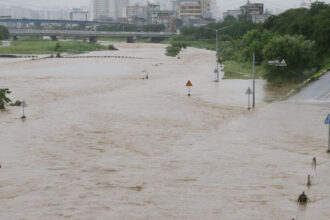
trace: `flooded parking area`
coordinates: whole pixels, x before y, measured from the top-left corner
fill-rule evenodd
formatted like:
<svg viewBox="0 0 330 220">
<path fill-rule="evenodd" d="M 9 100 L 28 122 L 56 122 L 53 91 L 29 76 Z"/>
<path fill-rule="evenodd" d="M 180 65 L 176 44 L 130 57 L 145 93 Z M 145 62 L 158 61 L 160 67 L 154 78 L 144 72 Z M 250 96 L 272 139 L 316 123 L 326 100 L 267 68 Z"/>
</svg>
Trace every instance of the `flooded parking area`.
<svg viewBox="0 0 330 220">
<path fill-rule="evenodd" d="M 328 128 L 324 123 L 325 117 L 329 114 L 330 104 L 327 100 L 304 102 L 293 100 L 269 104 L 264 101 L 267 93 L 264 89 L 266 83 L 262 80 L 257 80 L 257 108 L 252 111 L 247 111 L 247 97 L 244 93 L 253 82 L 244 80 L 229 80 L 214 82 L 215 55 L 212 51 L 189 48 L 183 51 L 180 59 L 165 56 L 165 44 L 130 44 L 118 43 L 119 51 L 92 52 L 85 56 L 132 56 L 140 59 L 97 59 L 93 58 L 75 59 L 57 59 L 0 61 L 0 87 L 10 87 L 12 100 L 25 99 L 28 105 L 26 109 L 27 121 L 21 121 L 21 108 L 10 107 L 0 115 L 0 219 L 251 219 L 328 219 L 330 199 L 330 156 L 326 153 Z M 304 208 L 297 205 L 296 200 L 303 190 L 310 198 L 310 203 Z M 191 97 L 187 96 L 186 83 L 190 79 L 192 83 Z M 308 173 L 312 175 L 312 187 L 306 187 Z M 317 169 L 312 171 L 312 157 L 317 157 Z"/>
</svg>

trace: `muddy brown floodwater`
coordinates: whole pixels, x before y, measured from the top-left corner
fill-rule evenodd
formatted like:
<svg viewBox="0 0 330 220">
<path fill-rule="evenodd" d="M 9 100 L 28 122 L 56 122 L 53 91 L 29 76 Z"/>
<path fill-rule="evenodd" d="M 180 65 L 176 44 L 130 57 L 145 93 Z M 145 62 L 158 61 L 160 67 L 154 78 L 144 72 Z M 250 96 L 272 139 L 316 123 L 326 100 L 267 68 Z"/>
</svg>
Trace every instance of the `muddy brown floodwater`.
<svg viewBox="0 0 330 220">
<path fill-rule="evenodd" d="M 330 158 L 326 153 L 328 128 L 323 122 L 330 109 L 330 102 L 283 102 L 268 104 L 263 101 L 267 94 L 264 90 L 265 82 L 261 80 L 257 81 L 257 110 L 247 112 L 247 97 L 244 93 L 253 82 L 242 80 L 226 80 L 217 84 L 213 82 L 214 52 L 190 48 L 182 52 L 180 60 L 164 56 L 165 45 L 149 44 L 118 44 L 119 52 L 94 52 L 87 55 L 105 55 L 132 56 L 143 59 L 104 58 L 25 60 L 0 60 L 0 87 L 8 87 L 12 90 L 11 99 L 25 99 L 28 105 L 26 111 L 27 121 L 20 121 L 21 108 L 10 107 L 0 115 L 0 219 L 238 219 L 309 219 L 327 220 L 330 215 Z M 303 190 L 311 199 L 307 207 L 298 207 L 296 200 Z M 185 85 L 188 79 L 193 83 L 192 96 L 188 97 Z M 312 159 L 315 155 L 318 161 L 316 171 L 312 172 Z M 312 175 L 312 185 L 308 190 L 306 186 L 308 173 Z M 149 80 L 143 80 L 146 70 L 149 74 Z"/>
</svg>

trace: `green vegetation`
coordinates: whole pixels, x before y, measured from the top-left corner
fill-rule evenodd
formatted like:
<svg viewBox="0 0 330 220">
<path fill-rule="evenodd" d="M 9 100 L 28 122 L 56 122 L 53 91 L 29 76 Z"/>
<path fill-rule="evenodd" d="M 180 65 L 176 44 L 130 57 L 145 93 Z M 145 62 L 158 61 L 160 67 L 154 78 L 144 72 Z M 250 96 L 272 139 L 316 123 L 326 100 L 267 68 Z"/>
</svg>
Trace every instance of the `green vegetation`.
<svg viewBox="0 0 330 220">
<path fill-rule="evenodd" d="M 33 39 L 21 39 L 23 40 L 14 41 L 10 47 L 4 47 L 0 48 L 0 54 L 50 54 L 58 52 L 59 53 L 82 53 L 90 51 L 95 51 L 106 50 L 107 47 L 97 44 L 84 42 L 74 41 L 67 41 L 59 42 L 47 40 Z"/>
<path fill-rule="evenodd" d="M 0 108 L 1 110 L 5 109 L 5 105 L 11 102 L 11 100 L 6 96 L 11 93 L 9 89 L 7 88 L 4 89 L 0 89 Z"/>
<path fill-rule="evenodd" d="M 224 70 L 226 74 L 225 73 L 224 79 L 251 79 L 253 78 L 252 71 L 252 65 L 251 63 L 247 63 L 234 61 L 225 61 L 224 64 Z M 261 66 L 256 66 L 256 78 L 262 78 L 265 73 L 265 69 Z"/>
<path fill-rule="evenodd" d="M 253 24 L 248 17 L 241 16 L 238 21 L 232 17 L 227 17 L 224 22 L 212 24 L 202 27 L 185 27 L 181 29 L 181 35 L 172 37 L 168 42 L 184 42 L 188 46 L 216 50 L 216 29 L 218 29 L 219 43 L 219 54 L 222 56 L 225 63 L 225 78 L 249 78 L 252 71 L 251 65 L 252 61 L 252 54 L 256 53 L 256 71 L 258 76 L 262 76 L 270 82 L 277 85 L 282 84 L 300 83 L 313 76 L 314 73 L 330 63 L 330 4 L 326 4 L 322 2 L 316 2 L 312 4 L 311 9 L 302 8 L 289 10 L 277 16 L 272 16 L 263 24 Z M 287 66 L 269 66 L 268 61 L 281 60 L 285 59 Z"/>
<path fill-rule="evenodd" d="M 14 103 L 11 103 L 10 106 L 14 106 L 18 107 L 22 105 L 22 102 L 18 100 Z"/>
<path fill-rule="evenodd" d="M 180 53 L 181 49 L 180 47 L 175 47 L 170 45 L 170 47 L 169 45 L 166 49 L 166 55 L 169 56 L 174 57 L 176 56 Z"/>
<path fill-rule="evenodd" d="M 188 45 L 184 42 L 172 42 L 171 45 L 166 48 L 166 55 L 169 56 L 176 57 L 174 56 L 180 55 L 178 54 L 182 51 L 181 50 L 186 48 L 187 46 Z"/>
<path fill-rule="evenodd" d="M 292 82 L 300 82 L 307 78 L 311 76 L 315 70 L 312 68 L 317 65 L 315 60 L 317 59 L 316 55 L 315 44 L 314 42 L 308 40 L 304 40 L 304 36 L 294 36 L 286 35 L 284 36 L 277 36 L 276 38 L 272 38 L 264 47 L 262 51 L 263 59 L 268 60 L 280 60 L 284 59 L 288 65 L 287 67 L 277 66 L 273 66 L 265 65 L 266 70 L 265 77 L 269 82 L 279 83 L 287 81 Z"/>
<path fill-rule="evenodd" d="M 60 51 L 61 46 L 60 45 L 57 41 L 54 51 Z"/>
<path fill-rule="evenodd" d="M 10 38 L 9 37 L 9 33 L 7 28 L 3 26 L 0 25 L 0 41 L 6 39 Z"/>
<path fill-rule="evenodd" d="M 141 26 L 136 25 L 132 24 L 117 24 L 115 25 L 105 25 L 99 26 L 95 29 L 98 31 L 102 31 L 115 32 L 119 31 L 134 32 L 138 31 L 149 32 L 161 32 L 165 31 L 165 26 L 161 24 L 160 25 L 154 24 L 147 25 Z"/>
<path fill-rule="evenodd" d="M 108 50 L 115 51 L 119 50 L 113 45 L 111 43 L 108 47 Z"/>
</svg>

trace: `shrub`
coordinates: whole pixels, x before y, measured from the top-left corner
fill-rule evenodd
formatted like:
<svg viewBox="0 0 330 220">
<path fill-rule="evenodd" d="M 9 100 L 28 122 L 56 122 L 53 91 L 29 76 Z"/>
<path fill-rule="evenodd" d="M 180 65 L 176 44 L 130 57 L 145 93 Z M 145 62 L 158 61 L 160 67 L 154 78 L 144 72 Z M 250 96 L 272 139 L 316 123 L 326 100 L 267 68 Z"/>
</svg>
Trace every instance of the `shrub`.
<svg viewBox="0 0 330 220">
<path fill-rule="evenodd" d="M 109 50 L 113 51 L 117 51 L 118 50 L 114 45 L 110 44 L 108 47 Z"/>
<path fill-rule="evenodd" d="M 166 55 L 169 56 L 175 57 L 176 56 L 180 53 L 181 49 L 180 47 L 168 46 L 166 49 Z"/>
<path fill-rule="evenodd" d="M 57 41 L 55 48 L 54 49 L 55 51 L 59 51 L 61 47 L 59 43 Z"/>
</svg>

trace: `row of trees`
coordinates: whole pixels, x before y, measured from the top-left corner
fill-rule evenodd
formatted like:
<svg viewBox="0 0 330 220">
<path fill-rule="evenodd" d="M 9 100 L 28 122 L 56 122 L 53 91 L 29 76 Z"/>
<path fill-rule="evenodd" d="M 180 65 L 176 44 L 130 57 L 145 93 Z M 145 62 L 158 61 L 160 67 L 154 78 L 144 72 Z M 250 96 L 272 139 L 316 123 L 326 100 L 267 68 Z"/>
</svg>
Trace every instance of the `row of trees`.
<svg viewBox="0 0 330 220">
<path fill-rule="evenodd" d="M 0 40 L 8 39 L 9 37 L 9 33 L 7 28 L 3 26 L 0 25 Z"/>
<path fill-rule="evenodd" d="M 219 31 L 219 48 L 225 60 L 234 60 L 240 62 L 251 62 L 252 54 L 255 51 L 257 64 L 264 65 L 266 71 L 265 78 L 272 82 L 276 82 L 299 81 L 304 79 L 323 65 L 330 61 L 330 4 L 326 4 L 322 2 L 314 2 L 310 9 L 301 8 L 289 10 L 277 16 L 272 16 L 263 24 L 255 24 L 246 20 L 237 21 L 229 16 L 223 23 L 210 24 L 204 27 L 186 27 L 181 29 L 182 36 L 177 40 L 199 40 L 211 42 L 215 50 L 215 29 L 227 28 Z M 269 60 L 282 60 L 284 58 L 288 65 L 287 67 L 267 66 Z"/>
<path fill-rule="evenodd" d="M 141 26 L 136 25 L 132 24 L 117 24 L 115 25 L 105 25 L 99 26 L 97 27 L 97 31 L 105 31 L 114 32 L 119 31 L 134 32 L 138 31 L 149 32 L 161 32 L 165 31 L 166 27 L 162 24 L 158 25 L 159 24 L 153 24 Z"/>
</svg>

